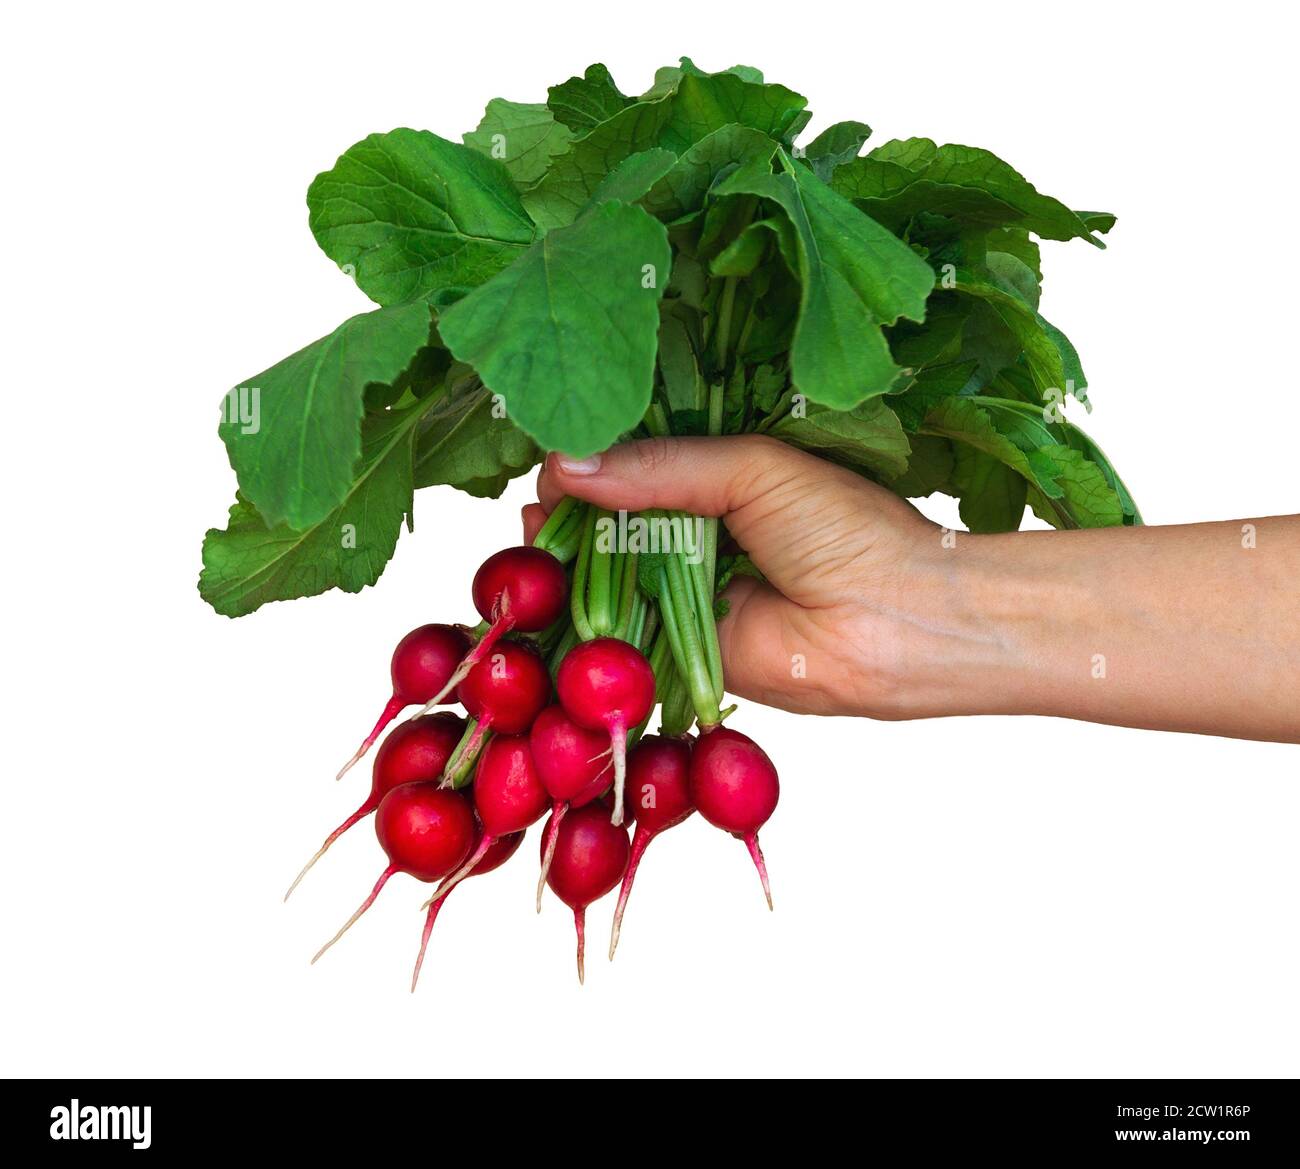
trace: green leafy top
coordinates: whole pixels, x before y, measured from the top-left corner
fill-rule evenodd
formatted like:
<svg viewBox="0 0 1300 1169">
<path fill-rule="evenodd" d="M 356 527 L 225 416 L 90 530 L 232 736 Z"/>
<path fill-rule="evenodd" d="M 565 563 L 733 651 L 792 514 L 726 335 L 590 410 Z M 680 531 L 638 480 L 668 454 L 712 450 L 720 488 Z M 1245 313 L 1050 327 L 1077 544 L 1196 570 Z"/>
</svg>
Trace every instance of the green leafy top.
<svg viewBox="0 0 1300 1169">
<path fill-rule="evenodd" d="M 765 432 L 865 474 L 906 495 L 953 493 L 973 531 L 1014 529 L 1027 506 L 1057 527 L 1140 522 L 1130 494 L 1097 446 L 1062 415 L 1067 394 L 1088 405 L 1083 370 L 1071 342 L 1040 314 L 1040 239 L 1100 241 L 1115 217 L 1069 210 L 988 151 L 912 137 L 860 153 L 871 132 L 863 122 L 838 122 L 801 147 L 795 143 L 810 116 L 805 98 L 744 65 L 709 74 L 684 57 L 638 97 L 626 96 L 600 63 L 550 88 L 543 103 L 493 99 L 461 144 L 410 128 L 372 135 L 350 148 L 308 188 L 309 226 L 324 251 L 377 306 L 231 391 L 220 430 L 241 489 L 227 529 L 208 532 L 200 591 L 219 612 L 239 616 L 269 601 L 374 583 L 391 553 L 417 487 L 442 484 L 493 497 L 550 449 L 584 455 L 651 428 L 691 434 L 705 430 L 708 387 L 724 387 L 724 430 Z"/>
</svg>

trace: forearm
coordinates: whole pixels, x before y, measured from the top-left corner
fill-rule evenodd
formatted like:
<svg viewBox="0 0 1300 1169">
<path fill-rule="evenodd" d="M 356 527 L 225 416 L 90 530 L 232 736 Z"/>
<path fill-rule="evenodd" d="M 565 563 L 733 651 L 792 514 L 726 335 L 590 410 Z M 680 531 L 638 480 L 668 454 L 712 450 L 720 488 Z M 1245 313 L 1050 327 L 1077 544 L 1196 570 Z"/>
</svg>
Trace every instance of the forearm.
<svg viewBox="0 0 1300 1169">
<path fill-rule="evenodd" d="M 1131 726 L 1300 742 L 1300 516 L 1182 526 L 956 537 L 944 573 L 960 598 L 957 613 L 970 647 L 954 684 L 989 712 L 1047 714 Z"/>
</svg>

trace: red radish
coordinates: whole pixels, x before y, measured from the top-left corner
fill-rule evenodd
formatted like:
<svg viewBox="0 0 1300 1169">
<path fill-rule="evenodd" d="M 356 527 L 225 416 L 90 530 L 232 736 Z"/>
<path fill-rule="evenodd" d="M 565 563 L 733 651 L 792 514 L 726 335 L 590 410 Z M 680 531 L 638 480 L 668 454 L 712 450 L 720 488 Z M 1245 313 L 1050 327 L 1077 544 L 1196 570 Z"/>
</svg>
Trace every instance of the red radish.
<svg viewBox="0 0 1300 1169">
<path fill-rule="evenodd" d="M 331 833 L 294 880 L 285 895 L 285 901 L 307 873 L 341 835 L 377 808 L 385 795 L 394 788 L 408 782 L 438 780 L 465 730 L 466 721 L 447 710 L 432 715 L 418 716 L 398 726 L 379 748 L 373 765 L 371 791 L 365 801 Z"/>
<path fill-rule="evenodd" d="M 553 802 L 536 895 L 537 911 L 541 910 L 542 896 L 560 824 L 569 806 L 580 807 L 599 797 L 610 784 L 608 753 L 604 736 L 598 731 L 589 730 L 572 721 L 560 705 L 551 705 L 538 715 L 529 733 L 530 748 L 538 774 Z"/>
<path fill-rule="evenodd" d="M 559 699 L 567 714 L 582 727 L 606 732 L 614 763 L 614 806 L 612 822 L 615 827 L 623 824 L 626 741 L 627 732 L 642 722 L 650 712 L 655 700 L 655 677 L 649 662 L 634 646 L 617 638 L 598 638 L 577 645 L 566 655 L 557 672 L 556 687 Z"/>
<path fill-rule="evenodd" d="M 390 862 L 380 876 L 369 895 L 339 931 L 312 957 L 313 964 L 366 912 L 394 872 L 405 872 L 424 882 L 432 882 L 441 879 L 463 862 L 473 845 L 475 829 L 474 816 L 468 798 L 460 792 L 444 789 L 431 781 L 401 785 L 384 796 L 377 810 L 375 824 L 377 837 Z"/>
<path fill-rule="evenodd" d="M 690 790 L 689 778 L 691 754 L 691 740 L 656 736 L 645 736 L 629 754 L 627 779 L 631 798 L 629 806 L 636 810 L 636 825 L 629 862 L 624 876 L 614 917 L 608 957 L 613 959 L 620 935 L 622 920 L 638 866 L 648 845 L 655 836 L 687 819 L 695 809 Z"/>
<path fill-rule="evenodd" d="M 472 586 L 473 603 L 489 627 L 448 678 L 442 690 L 429 699 L 426 709 L 441 702 L 490 651 L 502 635 L 511 631 L 540 632 L 555 622 L 568 607 L 568 583 L 564 567 L 549 551 L 528 546 L 520 546 L 499 551 L 488 558 L 477 571 Z"/>
<path fill-rule="evenodd" d="M 494 737 L 484 748 L 476 768 L 472 791 L 474 805 L 482 827 L 482 834 L 474 850 L 440 891 L 446 894 L 475 869 L 498 838 L 525 829 L 544 815 L 551 801 L 535 769 L 526 734 L 511 734 Z"/>
<path fill-rule="evenodd" d="M 551 679 L 544 660 L 535 648 L 523 642 L 502 641 L 491 656 L 475 665 L 464 678 L 459 687 L 460 698 L 469 713 L 477 722 L 469 738 L 464 741 L 446 769 L 451 772 L 466 755 L 472 759 L 477 753 L 489 731 L 516 736 L 527 730 L 550 699 Z"/>
<path fill-rule="evenodd" d="M 517 851 L 524 837 L 525 833 L 521 831 L 497 838 L 467 876 L 481 876 L 501 866 Z M 440 910 L 451 890 L 445 880 L 429 904 L 418 955 L 415 964 L 411 984 L 411 992 L 415 990 L 431 933 Z M 481 825 L 476 824 L 475 851 L 481 837 Z"/>
<path fill-rule="evenodd" d="M 337 774 L 338 780 L 364 756 L 388 724 L 408 705 L 428 703 L 430 707 L 443 700 L 456 701 L 454 684 L 448 684 L 461 660 L 470 649 L 470 640 L 463 628 L 439 624 L 428 624 L 415 629 L 402 638 L 393 653 L 390 668 L 393 687 L 392 695 L 371 732 L 354 755 Z"/>
<path fill-rule="evenodd" d="M 743 840 L 758 871 L 769 907 L 772 901 L 766 865 L 758 841 L 757 831 L 772 815 L 779 799 L 779 782 L 776 770 L 769 757 L 754 741 L 739 732 L 723 727 L 716 727 L 704 733 L 693 748 L 690 766 L 690 789 L 695 805 L 706 820 Z"/>
<path fill-rule="evenodd" d="M 571 810 L 561 823 L 547 883 L 560 899 L 573 910 L 577 937 L 577 967 L 580 984 L 585 980 L 585 911 L 587 906 L 613 889 L 622 878 L 628 864 L 629 844 L 626 830 L 613 824 L 601 802 Z"/>
</svg>

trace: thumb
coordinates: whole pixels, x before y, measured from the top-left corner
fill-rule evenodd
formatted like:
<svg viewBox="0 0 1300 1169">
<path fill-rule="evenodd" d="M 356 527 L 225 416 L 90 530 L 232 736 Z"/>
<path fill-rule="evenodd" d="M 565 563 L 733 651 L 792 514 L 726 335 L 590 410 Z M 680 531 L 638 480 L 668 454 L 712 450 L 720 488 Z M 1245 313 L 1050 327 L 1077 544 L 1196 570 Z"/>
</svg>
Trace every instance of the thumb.
<svg viewBox="0 0 1300 1169">
<path fill-rule="evenodd" d="M 858 477 L 772 438 L 752 436 L 655 438 L 624 443 L 590 459 L 574 460 L 555 454 L 549 456 L 538 482 L 539 498 L 549 511 L 567 494 L 606 508 L 633 511 L 661 508 L 723 518 L 730 533 L 777 589 L 800 604 L 818 604 L 823 598 L 804 595 L 800 586 L 825 534 L 828 506 L 845 494 L 839 479 L 846 478 L 854 488 Z"/>
</svg>

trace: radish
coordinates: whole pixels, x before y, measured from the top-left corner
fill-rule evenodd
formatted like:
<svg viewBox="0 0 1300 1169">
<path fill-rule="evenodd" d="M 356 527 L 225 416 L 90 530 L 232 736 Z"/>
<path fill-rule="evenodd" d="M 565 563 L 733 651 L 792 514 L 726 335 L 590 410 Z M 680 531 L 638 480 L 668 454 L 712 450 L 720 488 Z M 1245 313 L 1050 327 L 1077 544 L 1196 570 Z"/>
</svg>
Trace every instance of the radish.
<svg viewBox="0 0 1300 1169">
<path fill-rule="evenodd" d="M 469 636 L 461 627 L 428 623 L 413 630 L 401 639 L 393 653 L 390 668 L 393 687 L 392 695 L 371 732 L 351 758 L 335 776 L 339 780 L 366 754 L 388 724 L 408 705 L 428 703 L 426 710 L 444 699 L 455 702 L 454 685 L 449 683 L 460 661 L 470 648 Z"/>
<path fill-rule="evenodd" d="M 294 880 L 284 897 L 286 901 L 305 875 L 343 833 L 375 810 L 388 792 L 405 783 L 439 779 L 465 729 L 465 721 L 448 710 L 431 715 L 418 716 L 397 727 L 381 746 L 373 764 L 371 790 L 365 801 L 331 833 Z"/>
<path fill-rule="evenodd" d="M 555 622 L 569 606 L 567 575 L 563 566 L 549 551 L 527 546 L 503 549 L 489 557 L 478 569 L 472 585 L 473 602 L 479 614 L 490 625 L 445 682 L 443 688 L 428 700 L 426 710 L 442 701 L 489 652 L 506 632 L 540 632 Z"/>
<path fill-rule="evenodd" d="M 481 876 L 501 866 L 517 851 L 524 837 L 524 832 L 520 831 L 496 839 L 467 876 Z M 415 990 L 431 933 L 440 910 L 451 890 L 445 880 L 429 904 L 418 955 L 415 964 L 411 984 L 411 992 Z M 476 823 L 475 852 L 482 833 L 481 825 Z"/>
<path fill-rule="evenodd" d="M 587 729 L 606 731 L 614 765 L 614 805 L 611 822 L 617 827 L 623 823 L 626 743 L 627 732 L 642 722 L 649 714 L 655 699 L 655 677 L 649 662 L 633 645 L 615 638 L 597 638 L 577 645 L 566 655 L 557 672 L 556 688 L 560 702 L 571 719 Z"/>
<path fill-rule="evenodd" d="M 585 981 L 585 911 L 587 906 L 613 889 L 621 881 L 628 864 L 629 844 L 626 830 L 612 823 L 603 804 L 594 803 L 571 811 L 560 825 L 547 883 L 560 899 L 573 910 L 577 940 L 577 967 L 580 984 Z"/>
<path fill-rule="evenodd" d="M 550 804 L 550 798 L 536 771 L 526 734 L 497 735 L 487 744 L 477 764 L 472 791 L 473 801 L 483 831 L 477 846 L 439 892 L 444 895 L 475 869 L 498 838 L 525 829 L 543 816 Z"/>
<path fill-rule="evenodd" d="M 610 785 L 608 754 L 604 737 L 599 731 L 588 730 L 574 722 L 558 704 L 541 711 L 529 732 L 530 748 L 538 774 L 552 801 L 552 815 L 548 826 L 536 896 L 537 912 L 541 910 L 542 897 L 560 823 L 569 807 L 581 807 L 602 794 Z"/>
<path fill-rule="evenodd" d="M 501 641 L 491 656 L 472 667 L 459 686 L 460 699 L 476 723 L 468 737 L 461 742 L 446 768 L 449 776 L 460 770 L 462 761 L 475 758 L 489 732 L 516 735 L 526 732 L 550 699 L 551 679 L 545 661 L 533 646 L 523 642 Z"/>
<path fill-rule="evenodd" d="M 461 865 L 473 845 L 475 829 L 474 817 L 468 798 L 459 792 L 444 789 L 431 781 L 401 785 L 384 796 L 377 810 L 375 824 L 377 837 L 390 862 L 381 874 L 370 894 L 339 931 L 312 958 L 313 965 L 366 912 L 394 873 L 405 872 L 424 882 L 437 881 Z"/>
<path fill-rule="evenodd" d="M 690 789 L 691 740 L 647 735 L 629 754 L 627 776 L 631 797 L 630 806 L 636 810 L 636 827 L 613 921 L 609 952 L 612 961 L 618 943 L 622 920 L 638 866 L 648 845 L 655 836 L 687 819 L 695 809 Z"/>
<path fill-rule="evenodd" d="M 765 862 L 758 841 L 757 831 L 772 815 L 779 799 L 779 782 L 776 770 L 769 757 L 754 741 L 739 732 L 723 727 L 716 727 L 704 733 L 693 748 L 690 765 L 690 789 L 693 800 L 701 815 L 710 823 L 731 833 L 744 841 L 758 871 L 768 904 L 772 909 L 772 900 Z"/>
</svg>

